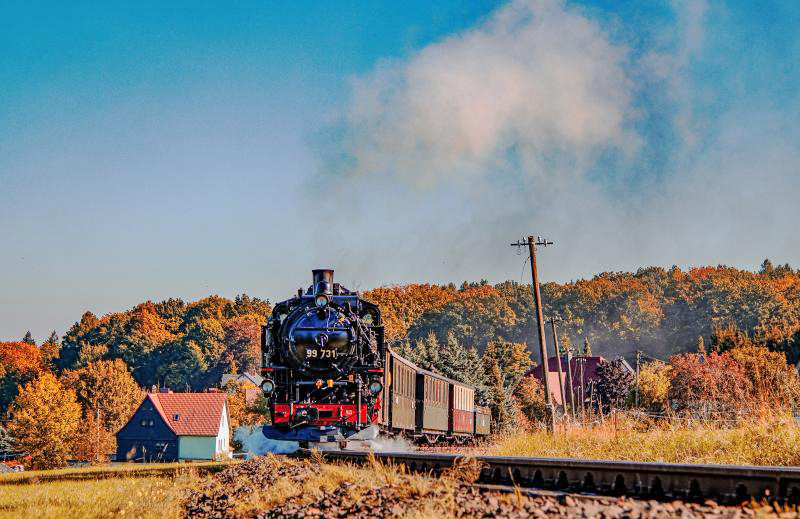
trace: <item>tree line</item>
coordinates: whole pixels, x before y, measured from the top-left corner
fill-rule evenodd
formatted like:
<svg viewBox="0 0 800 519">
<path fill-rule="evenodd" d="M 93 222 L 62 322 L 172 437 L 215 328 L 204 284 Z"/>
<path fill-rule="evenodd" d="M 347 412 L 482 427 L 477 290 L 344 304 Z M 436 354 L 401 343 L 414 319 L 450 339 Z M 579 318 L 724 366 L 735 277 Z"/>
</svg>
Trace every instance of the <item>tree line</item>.
<svg viewBox="0 0 800 519">
<path fill-rule="evenodd" d="M 731 328 L 750 336 L 756 343 L 784 352 L 791 363 L 800 362 L 800 273 L 788 265 L 775 267 L 766 259 L 758 273 L 723 266 L 694 268 L 686 271 L 677 268 L 648 267 L 632 272 L 605 272 L 588 279 L 564 283 L 546 283 L 541 286 L 544 317 L 560 316 L 560 342 L 566 347 L 589 340 L 595 354 L 611 357 L 622 355 L 631 358 L 637 349 L 662 358 L 693 349 L 699 336 L 709 341 L 716 330 Z M 439 342 L 446 342 L 451 334 L 465 347 L 483 352 L 490 341 L 499 341 L 534 344 L 534 321 L 530 285 L 509 281 L 494 286 L 482 281 L 477 283 L 463 283 L 460 287 L 417 284 L 374 289 L 363 294 L 381 306 L 386 324 L 386 336 L 390 341 L 425 340 L 432 332 Z"/>
<path fill-rule="evenodd" d="M 562 350 L 600 354 L 612 358 L 639 350 L 668 361 L 644 366 L 636 395 L 643 409 L 695 412 L 698 405 L 707 413 L 730 413 L 734 403 L 794 402 L 794 370 L 787 368 L 800 360 L 800 274 L 788 265 L 775 267 L 766 259 L 758 273 L 721 266 L 684 270 L 652 267 L 630 272 L 600 274 L 588 280 L 542 285 L 545 317 L 562 316 L 559 334 Z M 27 429 L 33 430 L 38 419 L 63 419 L 62 426 L 53 426 L 46 436 L 63 438 L 61 451 L 47 452 L 41 459 L 96 458 L 141 400 L 144 388 L 169 387 L 177 391 L 201 391 L 217 386 L 223 372 L 258 372 L 260 327 L 272 312 L 269 301 L 242 295 L 231 300 L 215 296 L 188 303 L 178 299 L 143 303 L 125 312 L 103 315 L 85 314 L 60 338 L 55 332 L 39 346 L 28 333 L 21 341 L 0 343 L 0 448 L 16 437 L 18 450 Z M 413 284 L 372 289 L 361 296 L 380 305 L 389 344 L 420 366 L 476 386 L 479 401 L 490 406 L 498 427 L 528 426 L 540 419 L 544 411 L 541 384 L 525 375 L 533 365 L 530 353 L 535 338 L 530 286 L 510 281 L 494 285 L 482 281 L 457 285 Z M 608 367 L 602 402 L 629 405 L 631 384 Z M 250 424 L 259 418 L 235 402 L 242 412 L 235 420 Z M 24 450 L 38 449 L 36 435 L 30 435 Z M 239 390 L 229 388 L 232 398 L 242 398 Z M 80 438 L 94 438 L 81 447 Z M 736 395 L 720 404 L 725 394 Z"/>
</svg>

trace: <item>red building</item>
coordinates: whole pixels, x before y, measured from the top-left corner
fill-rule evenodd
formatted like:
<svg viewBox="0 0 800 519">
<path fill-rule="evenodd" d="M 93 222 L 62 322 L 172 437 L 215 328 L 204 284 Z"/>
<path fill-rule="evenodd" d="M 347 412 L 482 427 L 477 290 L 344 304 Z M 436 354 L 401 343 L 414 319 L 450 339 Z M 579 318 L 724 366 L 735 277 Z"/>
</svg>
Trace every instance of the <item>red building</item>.
<svg viewBox="0 0 800 519">
<path fill-rule="evenodd" d="M 572 382 L 572 391 L 570 391 L 567 364 L 567 356 L 561 356 L 562 378 L 567 406 L 571 401 L 572 395 L 574 395 L 576 405 L 580 402 L 582 391 L 586 400 L 589 396 L 591 386 L 598 378 L 597 369 L 602 364 L 608 362 L 603 356 L 585 356 L 579 355 L 571 358 Z M 559 406 L 563 405 L 560 392 L 558 365 L 558 358 L 553 356 L 548 359 L 550 390 L 554 404 Z M 527 373 L 527 375 L 534 375 L 538 380 L 543 381 L 541 366 L 537 366 Z M 623 366 L 633 373 L 631 366 L 623 359 Z"/>
</svg>

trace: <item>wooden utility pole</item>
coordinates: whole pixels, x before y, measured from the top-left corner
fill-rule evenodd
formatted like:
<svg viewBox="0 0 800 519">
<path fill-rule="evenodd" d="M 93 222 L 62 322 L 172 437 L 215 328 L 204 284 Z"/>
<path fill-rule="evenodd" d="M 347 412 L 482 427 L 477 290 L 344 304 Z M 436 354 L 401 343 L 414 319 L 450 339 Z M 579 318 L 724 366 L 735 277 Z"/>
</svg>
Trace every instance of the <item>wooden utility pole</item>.
<svg viewBox="0 0 800 519">
<path fill-rule="evenodd" d="M 561 398 L 561 402 L 564 409 L 564 413 L 566 416 L 567 412 L 566 395 L 563 378 L 563 373 L 558 339 L 556 327 L 556 323 L 562 320 L 558 317 L 553 317 L 548 321 L 551 325 L 554 343 L 554 347 L 557 361 L 557 366 L 559 378 L 559 386 Z"/>
<path fill-rule="evenodd" d="M 571 415 L 573 422 L 576 417 L 576 410 L 574 401 L 575 397 L 575 392 L 573 383 L 573 379 L 571 363 L 572 358 L 571 355 L 571 349 L 569 346 L 566 350 L 567 358 L 567 375 L 570 398 Z"/>
<path fill-rule="evenodd" d="M 635 373 L 635 405 L 638 409 L 639 403 L 639 397 L 640 375 L 640 360 L 642 352 L 640 350 L 636 350 Z"/>
<path fill-rule="evenodd" d="M 580 359 L 581 363 L 580 364 L 581 367 L 580 372 L 580 379 L 581 409 L 581 414 L 583 423 L 585 424 L 585 394 L 584 373 L 586 357 L 585 356 Z"/>
<path fill-rule="evenodd" d="M 532 276 L 532 290 L 536 312 L 536 316 L 538 329 L 538 337 L 542 370 L 543 382 L 546 400 L 550 416 L 550 425 L 551 431 L 555 431 L 555 416 L 549 384 L 549 374 L 548 357 L 546 348 L 544 324 L 537 266 L 536 259 L 536 246 L 545 246 L 553 244 L 553 242 L 541 239 L 540 237 L 528 236 L 527 240 L 520 240 L 510 245 L 519 248 L 527 246 L 529 250 Z"/>
</svg>

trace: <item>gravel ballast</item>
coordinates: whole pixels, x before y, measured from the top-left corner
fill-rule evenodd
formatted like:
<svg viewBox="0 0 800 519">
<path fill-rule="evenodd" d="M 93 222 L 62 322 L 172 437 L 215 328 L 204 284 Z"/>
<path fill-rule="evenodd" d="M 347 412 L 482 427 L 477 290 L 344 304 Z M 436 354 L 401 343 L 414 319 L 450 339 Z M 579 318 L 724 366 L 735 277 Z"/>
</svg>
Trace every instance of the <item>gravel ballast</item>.
<svg viewBox="0 0 800 519">
<path fill-rule="evenodd" d="M 735 507 L 718 505 L 710 500 L 703 503 L 664 502 L 619 498 L 606 498 L 572 495 L 530 495 L 519 492 L 501 492 L 478 487 L 464 481 L 447 477 L 432 479 L 409 475 L 395 469 L 392 477 L 380 478 L 380 469 L 372 476 L 369 468 L 350 468 L 354 480 L 342 479 L 342 471 L 335 472 L 339 480 L 325 486 L 329 466 L 313 461 L 289 461 L 269 456 L 254 459 L 224 470 L 206 482 L 202 487 L 191 491 L 184 504 L 183 515 L 188 518 L 258 517 L 263 518 L 374 518 L 378 517 L 535 518 L 561 517 L 600 518 L 664 518 L 668 517 L 701 518 L 796 517 L 796 512 L 765 505 Z M 306 486 L 314 480 L 311 491 Z"/>
</svg>

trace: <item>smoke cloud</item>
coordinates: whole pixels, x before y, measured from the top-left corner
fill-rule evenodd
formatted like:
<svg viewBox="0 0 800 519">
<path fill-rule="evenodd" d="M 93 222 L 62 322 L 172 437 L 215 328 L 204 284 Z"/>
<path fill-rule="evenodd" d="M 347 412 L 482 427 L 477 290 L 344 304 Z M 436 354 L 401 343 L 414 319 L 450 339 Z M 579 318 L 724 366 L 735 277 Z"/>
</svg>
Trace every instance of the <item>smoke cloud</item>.
<svg viewBox="0 0 800 519">
<path fill-rule="evenodd" d="M 606 149 L 631 149 L 636 143 L 635 135 L 626 128 L 635 114 L 631 106 L 632 84 L 625 74 L 626 50 L 612 43 L 596 23 L 552 0 L 540 2 L 515 2 L 503 8 L 481 26 L 428 46 L 407 62 L 383 62 L 371 75 L 353 80 L 351 100 L 345 115 L 346 135 L 344 142 L 351 175 L 382 174 L 397 176 L 421 187 L 429 187 L 450 176 L 482 177 L 493 171 L 516 170 L 527 176 L 545 180 L 549 174 L 569 177 L 582 171 Z"/>
<path fill-rule="evenodd" d="M 541 258 L 545 279 L 569 280 L 607 270 L 626 270 L 645 265 L 682 266 L 725 263 L 754 269 L 765 256 L 797 263 L 800 242 L 785 239 L 794 232 L 791 224 L 800 214 L 792 197 L 800 190 L 800 153 L 792 142 L 798 133 L 797 110 L 778 110 L 775 106 L 717 99 L 731 88 L 720 84 L 720 92 L 698 79 L 693 67 L 707 49 L 706 19 L 716 16 L 703 2 L 672 4 L 673 17 L 663 26 L 629 28 L 597 17 L 595 13 L 554 0 L 532 1 L 511 1 L 477 26 L 427 46 L 405 60 L 386 60 L 365 76 L 353 79 L 350 99 L 336 132 L 337 156 L 325 155 L 324 168 L 334 188 L 324 193 L 332 214 L 346 202 L 347 214 L 330 217 L 352 231 L 345 235 L 320 232 L 318 239 L 326 258 L 359 274 L 356 284 L 367 287 L 399 280 L 436 281 L 527 279 L 521 272 L 522 260 L 511 253 L 508 243 L 531 233 L 547 235 L 557 243 Z M 649 31 L 650 44 L 630 36 Z M 740 245 L 746 234 L 749 247 Z"/>
</svg>

